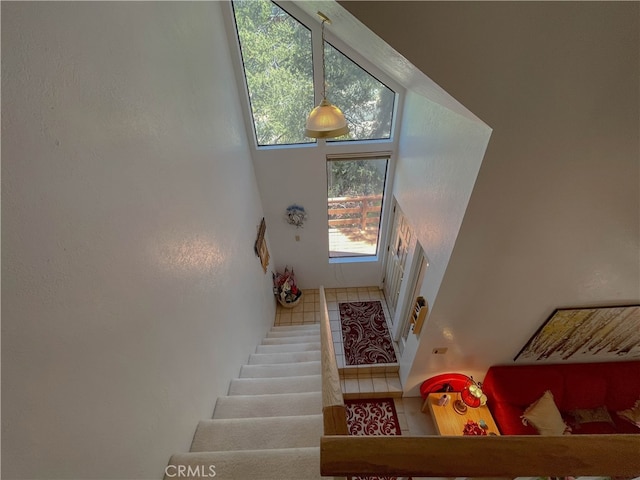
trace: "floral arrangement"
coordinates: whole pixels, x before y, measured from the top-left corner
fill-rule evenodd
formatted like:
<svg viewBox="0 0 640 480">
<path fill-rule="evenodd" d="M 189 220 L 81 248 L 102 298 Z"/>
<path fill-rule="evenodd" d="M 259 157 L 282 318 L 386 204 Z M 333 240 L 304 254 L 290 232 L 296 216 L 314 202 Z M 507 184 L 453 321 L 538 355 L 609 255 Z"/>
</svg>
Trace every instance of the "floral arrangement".
<svg viewBox="0 0 640 480">
<path fill-rule="evenodd" d="M 288 267 L 285 267 L 284 273 L 272 273 L 273 277 L 274 293 L 277 297 L 279 302 L 284 305 L 286 304 L 290 304 L 297 301 L 300 297 L 302 293 L 296 284 L 295 275 L 293 269 L 289 270 Z"/>
<path fill-rule="evenodd" d="M 472 420 L 468 420 L 463 430 L 463 435 L 487 435 L 486 431 L 477 423 Z"/>
</svg>

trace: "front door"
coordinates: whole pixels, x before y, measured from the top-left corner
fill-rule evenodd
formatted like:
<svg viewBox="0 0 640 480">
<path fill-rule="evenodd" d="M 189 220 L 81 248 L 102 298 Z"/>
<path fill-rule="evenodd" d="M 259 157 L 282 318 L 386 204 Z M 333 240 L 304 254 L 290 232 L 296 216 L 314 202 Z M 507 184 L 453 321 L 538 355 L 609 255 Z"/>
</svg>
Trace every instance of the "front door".
<svg viewBox="0 0 640 480">
<path fill-rule="evenodd" d="M 412 231 L 405 217 L 397 205 L 394 205 L 394 220 L 393 227 L 388 248 L 388 254 L 385 261 L 385 271 L 383 292 L 391 317 L 392 324 L 398 304 L 400 291 L 410 244 L 412 237 Z"/>
</svg>

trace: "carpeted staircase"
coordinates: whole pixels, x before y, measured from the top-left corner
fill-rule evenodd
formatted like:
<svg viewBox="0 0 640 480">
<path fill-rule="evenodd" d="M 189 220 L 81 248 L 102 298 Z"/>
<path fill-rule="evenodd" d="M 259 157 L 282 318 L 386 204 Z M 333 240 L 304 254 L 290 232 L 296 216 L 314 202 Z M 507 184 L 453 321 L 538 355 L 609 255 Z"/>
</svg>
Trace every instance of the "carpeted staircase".
<svg viewBox="0 0 640 480">
<path fill-rule="evenodd" d="M 165 478 L 198 479 L 211 478 L 214 471 L 217 478 L 243 480 L 254 478 L 267 479 L 319 479 L 319 444 L 323 429 L 322 410 L 319 324 L 273 327 L 249 359 L 249 363 L 241 367 L 240 376 L 231 382 L 228 396 L 218 398 L 212 420 L 200 420 L 189 453 L 176 454 L 171 457 Z"/>
</svg>

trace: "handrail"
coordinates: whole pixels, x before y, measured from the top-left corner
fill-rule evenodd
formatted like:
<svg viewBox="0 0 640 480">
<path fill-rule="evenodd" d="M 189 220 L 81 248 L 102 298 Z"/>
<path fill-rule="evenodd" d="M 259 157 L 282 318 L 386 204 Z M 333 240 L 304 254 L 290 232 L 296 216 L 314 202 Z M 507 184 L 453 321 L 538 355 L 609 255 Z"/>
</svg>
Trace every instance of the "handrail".
<svg viewBox="0 0 640 480">
<path fill-rule="evenodd" d="M 348 435 L 346 416 L 346 412 L 336 360 L 325 294 L 323 286 L 320 286 L 319 290 L 320 294 L 320 323 L 321 345 L 322 387 L 322 396 L 324 431 L 325 435 Z"/>
<path fill-rule="evenodd" d="M 321 476 L 356 476 L 470 477 L 567 476 L 587 476 L 591 475 L 633 477 L 640 475 L 640 434 L 582 435 L 560 436 L 425 436 L 421 437 L 401 436 L 322 436 L 321 441 Z"/>
</svg>

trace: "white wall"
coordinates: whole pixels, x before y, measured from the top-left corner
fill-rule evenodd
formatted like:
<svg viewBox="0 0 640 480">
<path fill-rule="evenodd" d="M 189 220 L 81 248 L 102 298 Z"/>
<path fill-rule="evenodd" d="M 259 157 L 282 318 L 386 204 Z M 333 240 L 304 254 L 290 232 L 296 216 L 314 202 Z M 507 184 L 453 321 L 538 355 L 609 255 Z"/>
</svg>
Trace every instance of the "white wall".
<svg viewBox="0 0 640 480">
<path fill-rule="evenodd" d="M 326 155 L 329 150 L 319 146 L 299 150 L 273 150 L 261 151 L 255 158 L 255 167 L 269 233 L 272 251 L 279 261 L 274 263 L 274 270 L 284 271 L 285 266 L 293 267 L 299 284 L 303 288 L 334 287 L 375 286 L 381 282 L 381 256 L 376 260 L 359 263 L 330 263 L 328 258 L 329 246 L 327 223 L 327 188 Z M 302 228 L 296 228 L 285 221 L 285 209 L 292 204 L 303 205 L 308 215 L 308 219 Z M 389 146 L 382 145 L 381 150 L 388 150 Z M 355 149 L 347 147 L 340 150 L 346 151 Z M 300 240 L 296 241 L 295 236 L 299 236 Z"/>
<path fill-rule="evenodd" d="M 415 93 L 409 92 L 406 99 L 394 191 L 399 207 L 411 225 L 417 241 L 424 251 L 429 263 L 424 279 L 421 292 L 433 310 L 436 306 L 439 291 L 485 151 L 492 130 L 480 122 L 471 120 L 458 114 Z M 419 344 L 417 336 L 410 332 L 401 360 L 401 380 L 405 386 L 411 371 L 415 369 L 414 360 Z M 411 276 L 406 274 L 403 283 L 406 290 Z M 408 258 L 407 267 L 414 259 Z"/>
<path fill-rule="evenodd" d="M 494 129 L 454 250 L 428 322 L 423 330 L 413 369 L 405 387 L 414 389 L 428 376 L 445 371 L 461 371 L 481 376 L 491 364 L 508 363 L 555 308 L 562 307 L 640 303 L 639 66 L 639 3 L 596 2 L 406 2 L 400 7 L 392 2 L 340 2 L 369 27 Z M 441 357 L 430 353 L 435 346 L 449 346 L 449 352 Z M 427 271 L 426 290 L 431 272 Z"/>
<path fill-rule="evenodd" d="M 263 214 L 244 130 L 218 2 L 119 2 L 2 3 L 2 297 L 2 478 L 160 478 L 171 453 L 187 451 L 198 420 L 211 417 L 216 397 L 226 394 L 228 385 L 273 320 L 274 308 L 270 276 L 264 274 L 253 252 L 256 230 Z"/>
</svg>

